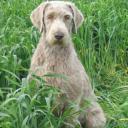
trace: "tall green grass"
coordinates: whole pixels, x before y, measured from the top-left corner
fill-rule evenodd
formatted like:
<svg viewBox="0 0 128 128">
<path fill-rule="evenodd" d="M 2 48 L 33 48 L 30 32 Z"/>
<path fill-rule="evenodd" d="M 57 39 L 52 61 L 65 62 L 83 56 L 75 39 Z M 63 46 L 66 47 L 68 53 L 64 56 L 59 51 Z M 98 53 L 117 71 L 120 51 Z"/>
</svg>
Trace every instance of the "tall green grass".
<svg viewBox="0 0 128 128">
<path fill-rule="evenodd" d="M 54 105 L 53 104 L 55 96 L 59 93 L 56 89 L 45 86 L 45 84 L 42 84 L 38 91 L 32 86 L 27 86 L 26 80 L 23 78 L 26 78 L 30 62 L 30 59 L 39 39 L 39 33 L 32 25 L 29 17 L 32 10 L 40 4 L 42 0 L 1 0 L 0 3 L 0 128 L 58 128 L 64 123 L 65 119 L 70 117 L 72 114 L 72 109 L 67 110 L 64 115 L 58 117 L 53 114 Z M 99 102 L 103 108 L 106 114 L 107 119 L 107 123 L 106 128 L 128 128 L 128 4 L 127 0 L 81 0 L 77 1 L 75 0 L 71 0 L 75 2 L 78 7 L 83 13 L 85 17 L 85 20 L 83 25 L 80 29 L 77 34 L 73 35 L 74 44 L 79 57 L 91 79 L 92 85 L 99 100 Z"/>
</svg>

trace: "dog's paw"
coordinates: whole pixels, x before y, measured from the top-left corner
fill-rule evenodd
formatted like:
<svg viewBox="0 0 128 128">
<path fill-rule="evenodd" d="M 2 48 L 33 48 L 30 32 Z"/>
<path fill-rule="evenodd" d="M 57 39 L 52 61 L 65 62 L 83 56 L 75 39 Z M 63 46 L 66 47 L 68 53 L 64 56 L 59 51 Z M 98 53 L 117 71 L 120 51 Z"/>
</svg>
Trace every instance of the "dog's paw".
<svg viewBox="0 0 128 128">
<path fill-rule="evenodd" d="M 91 111 L 89 111 L 86 118 L 86 122 L 87 128 L 104 128 L 106 123 L 106 119 L 104 113 L 103 112 L 100 108 L 98 109 L 95 110 L 95 109 Z"/>
</svg>

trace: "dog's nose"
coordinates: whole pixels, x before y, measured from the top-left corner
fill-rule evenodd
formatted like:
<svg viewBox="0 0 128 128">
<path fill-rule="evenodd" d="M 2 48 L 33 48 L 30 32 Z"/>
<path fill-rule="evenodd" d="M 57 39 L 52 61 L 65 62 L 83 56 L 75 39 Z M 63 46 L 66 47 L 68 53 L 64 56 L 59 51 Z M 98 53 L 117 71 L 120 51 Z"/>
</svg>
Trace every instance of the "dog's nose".
<svg viewBox="0 0 128 128">
<path fill-rule="evenodd" d="M 61 32 L 57 32 L 55 35 L 55 37 L 57 40 L 61 40 L 64 36 L 65 35 Z"/>
</svg>

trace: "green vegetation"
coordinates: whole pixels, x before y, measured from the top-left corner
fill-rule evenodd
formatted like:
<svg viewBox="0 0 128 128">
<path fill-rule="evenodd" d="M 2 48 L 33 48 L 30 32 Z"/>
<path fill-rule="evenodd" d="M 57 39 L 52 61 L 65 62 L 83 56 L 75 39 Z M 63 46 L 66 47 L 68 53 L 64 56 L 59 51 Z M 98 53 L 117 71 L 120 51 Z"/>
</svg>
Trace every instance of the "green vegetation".
<svg viewBox="0 0 128 128">
<path fill-rule="evenodd" d="M 32 25 L 29 17 L 31 12 L 42 0 L 1 0 L 0 3 L 0 128 L 59 128 L 63 123 L 65 119 L 71 117 L 73 105 L 62 116 L 58 117 L 53 114 L 54 105 L 51 103 L 55 101 L 55 96 L 60 92 L 54 88 L 51 88 L 47 86 L 46 87 L 42 80 L 42 86 L 37 90 L 33 84 L 31 86 L 27 86 L 26 78 L 32 52 L 35 48 L 38 42 L 39 38 L 39 33 Z M 77 52 L 86 70 L 89 75 L 96 94 L 98 96 L 99 102 L 103 108 L 106 114 L 107 119 L 107 123 L 106 128 L 128 128 L 128 1 L 126 0 L 73 0 L 76 4 L 84 14 L 86 19 L 83 26 L 79 30 L 77 35 L 74 35 L 73 38 Z"/>
</svg>

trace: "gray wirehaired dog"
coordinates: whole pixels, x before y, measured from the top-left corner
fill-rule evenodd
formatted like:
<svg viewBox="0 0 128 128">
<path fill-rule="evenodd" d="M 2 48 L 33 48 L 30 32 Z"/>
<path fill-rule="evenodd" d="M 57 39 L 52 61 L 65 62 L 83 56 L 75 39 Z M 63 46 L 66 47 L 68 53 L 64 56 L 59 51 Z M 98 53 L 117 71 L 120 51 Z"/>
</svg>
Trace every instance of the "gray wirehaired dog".
<svg viewBox="0 0 128 128">
<path fill-rule="evenodd" d="M 89 79 L 79 59 L 78 58 L 71 39 L 72 32 L 75 32 L 81 25 L 84 19 L 83 15 L 80 11 L 74 4 L 70 2 L 58 1 L 48 1 L 50 2 L 45 2 L 41 4 L 33 11 L 32 12 L 30 17 L 32 22 L 35 27 L 39 29 L 42 34 L 41 37 L 40 41 L 35 51 L 31 61 L 30 72 L 28 77 L 30 80 L 31 76 L 32 71 L 33 72 L 38 76 L 40 77 L 48 73 L 65 74 L 68 78 L 68 80 L 66 81 L 62 79 L 58 78 L 46 78 L 46 81 L 51 85 L 58 87 L 65 92 L 67 99 L 67 101 L 76 101 L 80 109 L 81 105 L 86 101 L 84 100 L 88 100 L 90 101 L 90 105 L 89 106 L 85 111 L 85 112 L 81 113 L 77 119 L 79 119 L 80 123 L 86 123 L 87 127 L 90 128 L 102 128 L 105 126 L 106 120 L 102 109 L 98 103 L 95 95 L 92 89 L 90 84 Z M 60 97 L 59 102 L 64 106 L 66 101 L 63 101 Z M 74 124 L 72 120 L 72 122 L 72 128 Z M 71 127 L 71 126 L 64 126 L 67 127 Z"/>
</svg>

